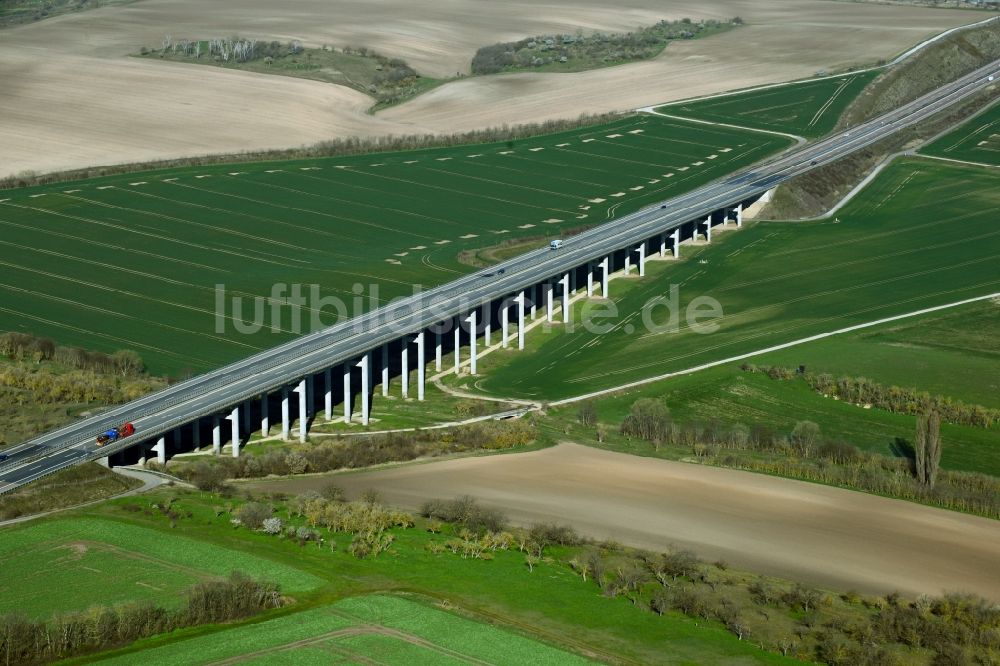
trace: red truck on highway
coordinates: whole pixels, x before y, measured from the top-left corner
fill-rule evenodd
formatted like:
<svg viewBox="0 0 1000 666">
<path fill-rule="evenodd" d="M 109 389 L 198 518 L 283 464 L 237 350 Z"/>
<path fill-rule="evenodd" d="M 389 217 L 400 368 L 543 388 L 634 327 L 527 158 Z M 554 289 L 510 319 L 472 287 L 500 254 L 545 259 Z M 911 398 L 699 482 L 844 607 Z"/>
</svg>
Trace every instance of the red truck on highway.
<svg viewBox="0 0 1000 666">
<path fill-rule="evenodd" d="M 100 447 L 118 440 L 132 435 L 136 431 L 132 423 L 126 423 L 118 427 L 110 429 L 97 436 L 97 445 Z"/>
</svg>

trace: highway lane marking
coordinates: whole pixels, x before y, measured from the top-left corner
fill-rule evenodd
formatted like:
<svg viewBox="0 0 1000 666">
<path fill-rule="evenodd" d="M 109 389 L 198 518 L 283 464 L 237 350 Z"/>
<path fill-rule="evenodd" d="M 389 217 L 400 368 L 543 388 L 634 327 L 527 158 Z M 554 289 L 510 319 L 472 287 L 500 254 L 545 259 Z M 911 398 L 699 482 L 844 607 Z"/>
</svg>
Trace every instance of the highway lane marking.
<svg viewBox="0 0 1000 666">
<path fill-rule="evenodd" d="M 100 186 L 96 188 L 99 190 L 113 189 L 115 187 L 113 186 Z"/>
<path fill-rule="evenodd" d="M 950 102 L 952 98 L 965 94 L 967 89 L 973 86 L 977 89 L 985 76 L 978 70 L 968 82 L 953 86 L 943 94 L 937 91 L 938 97 L 929 103 L 920 99 L 894 113 L 889 127 L 897 128 L 904 122 L 908 125 L 933 113 Z M 670 219 L 676 224 L 681 214 L 690 209 L 706 207 L 741 192 L 756 192 L 754 183 L 746 182 L 742 187 L 734 188 L 716 195 L 711 192 L 722 187 L 710 187 L 704 191 L 676 198 Z M 846 141 L 840 136 L 812 147 L 812 154 L 821 157 L 835 156 L 871 143 L 882 133 L 876 125 L 869 128 L 854 130 L 855 136 Z M 792 160 L 806 158 L 809 153 L 801 153 L 764 165 L 776 176 L 787 178 L 807 170 Z M 279 359 L 269 370 L 290 363 L 280 361 L 280 353 L 298 351 L 301 355 L 302 349 L 292 350 L 303 343 L 301 339 L 294 344 L 284 345 L 267 353 L 270 357 Z M 649 210 L 645 210 L 625 219 L 639 218 L 641 228 L 652 227 L 655 223 L 664 224 L 665 218 L 648 219 Z M 595 239 L 605 243 L 613 241 L 630 230 L 618 229 L 609 234 L 606 230 L 601 233 L 595 232 Z M 75 430 L 75 425 L 43 436 L 46 441 Z M 148 400 L 141 399 L 130 405 L 129 409 L 133 410 L 147 403 L 155 406 L 156 400 L 152 398 Z M 248 361 L 227 369 L 229 373 L 245 370 L 251 365 Z M 214 376 L 201 379 L 191 380 L 193 390 L 199 384 L 214 381 Z M 319 349 L 307 350 L 307 355 L 314 356 L 320 351 L 329 352 L 330 343 Z M 190 398 L 183 403 L 175 403 L 169 410 L 176 412 L 185 404 L 194 400 Z M 459 288 L 467 281 L 461 279 L 450 285 L 451 292 Z M 317 341 L 322 343 L 331 333 L 327 331 L 316 335 Z M 350 324 L 356 329 L 366 323 L 355 321 Z M 337 347 L 349 344 L 350 340 L 340 340 Z M 240 379 L 259 379 L 259 374 L 254 377 L 245 376 Z M 218 392 L 221 388 L 213 388 L 210 393 Z M 254 358 L 252 362 L 260 363 L 260 359 Z M 571 251 L 574 256 L 582 252 Z M 120 413 L 128 413 L 124 407 Z M 523 263 L 524 258 L 514 264 Z M 534 259 L 541 258 L 539 253 Z M 691 200 L 689 205 L 683 204 Z"/>
<path fill-rule="evenodd" d="M 407 160 L 409 161 L 404 161 L 404 164 L 412 164 L 417 163 L 420 161 L 418 160 Z"/>
<path fill-rule="evenodd" d="M 607 200 L 603 198 L 591 198 L 593 199 L 588 199 L 589 202 L 595 204 L 603 203 L 603 202 Z"/>
<path fill-rule="evenodd" d="M 228 175 L 232 176 L 236 176 L 244 174 L 245 172 L 238 171 L 236 172 L 229 172 Z"/>
<path fill-rule="evenodd" d="M 572 144 L 570 143 L 559 143 L 561 144 L 556 144 L 556 147 L 566 147 Z"/>
<path fill-rule="evenodd" d="M 536 152 L 544 150 L 544 148 L 542 147 L 538 147 L 534 148 L 530 148 L 529 150 L 532 152 Z"/>
<path fill-rule="evenodd" d="M 469 239 L 478 237 L 478 234 L 474 234 L 470 233 L 459 237 L 462 239 Z"/>
<path fill-rule="evenodd" d="M 438 240 L 440 241 L 435 241 L 435 244 L 438 245 L 448 244 L 452 242 L 449 240 Z"/>
</svg>

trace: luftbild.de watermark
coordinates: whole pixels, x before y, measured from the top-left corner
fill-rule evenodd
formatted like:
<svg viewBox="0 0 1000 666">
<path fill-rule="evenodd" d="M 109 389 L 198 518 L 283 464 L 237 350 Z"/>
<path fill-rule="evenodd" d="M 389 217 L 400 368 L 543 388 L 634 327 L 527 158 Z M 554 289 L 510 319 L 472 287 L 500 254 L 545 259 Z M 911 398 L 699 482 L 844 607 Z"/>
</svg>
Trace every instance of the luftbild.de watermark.
<svg viewBox="0 0 1000 666">
<path fill-rule="evenodd" d="M 439 333 L 454 330 L 455 325 L 468 332 L 474 322 L 478 335 L 487 330 L 500 332 L 505 317 L 511 331 L 516 330 L 520 315 L 520 297 L 512 296 L 484 303 L 466 296 L 446 298 L 420 295 L 424 292 L 420 285 L 413 285 L 412 295 L 382 298 L 378 284 L 354 284 L 349 292 L 327 293 L 317 284 L 275 283 L 267 296 L 227 289 L 225 284 L 215 285 L 214 331 L 219 335 L 272 333 L 300 335 L 318 331 L 337 324 L 350 333 L 374 330 L 394 332 L 401 336 L 422 328 Z M 553 284 L 524 290 L 524 325 L 549 330 L 557 327 L 569 333 L 581 329 L 592 334 L 659 335 L 684 331 L 700 334 L 715 333 L 724 314 L 721 302 L 710 296 L 701 294 L 682 302 L 680 286 L 673 283 L 665 293 L 650 298 L 637 310 L 621 312 L 617 301 L 598 297 L 586 298 L 581 294 L 567 294 L 565 301 L 572 316 L 563 317 L 563 296 Z M 430 326 L 422 326 L 427 321 L 438 322 Z"/>
</svg>

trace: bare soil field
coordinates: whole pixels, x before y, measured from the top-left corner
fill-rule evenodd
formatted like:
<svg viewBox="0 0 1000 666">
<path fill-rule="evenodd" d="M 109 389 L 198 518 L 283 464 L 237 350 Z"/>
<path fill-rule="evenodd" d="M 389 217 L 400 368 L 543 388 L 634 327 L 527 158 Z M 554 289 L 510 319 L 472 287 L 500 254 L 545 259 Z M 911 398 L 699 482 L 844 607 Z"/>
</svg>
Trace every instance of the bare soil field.
<svg viewBox="0 0 1000 666">
<path fill-rule="evenodd" d="M 682 0 L 665 9 L 655 0 L 631 0 L 611 6 L 595 0 L 503 3 L 408 1 L 286 0 L 276 12 L 274 2 L 244 0 L 237 9 L 222 0 L 144 0 L 138 3 L 72 14 L 6 30 L 0 43 L 0 112 L 6 120 L 0 130 L 0 177 L 25 170 L 48 171 L 148 159 L 298 145 L 348 135 L 454 131 L 503 123 L 527 122 L 588 112 L 635 107 L 756 84 L 812 75 L 818 69 L 868 63 L 892 56 L 933 33 L 983 18 L 981 13 L 807 0 L 714 0 L 711 4 Z M 422 74 L 440 77 L 466 71 L 474 51 L 482 45 L 540 33 L 599 29 L 620 32 L 664 18 L 729 18 L 738 14 L 751 25 L 718 37 L 672 45 L 657 60 L 578 74 L 524 74 L 459 80 L 375 117 L 363 113 L 374 101 L 362 94 L 325 83 L 164 62 L 138 61 L 127 56 L 143 46 L 158 46 L 167 32 L 176 38 L 241 35 L 285 41 L 298 38 L 309 46 L 364 45 L 407 60 Z"/>
<path fill-rule="evenodd" d="M 662 550 L 672 544 L 689 548 L 705 559 L 723 558 L 734 566 L 835 589 L 874 592 L 899 591 L 909 595 L 964 590 L 1000 600 L 1000 582 L 995 565 L 1000 559 L 1000 522 L 826 486 L 744 472 L 627 455 L 566 443 L 542 451 L 403 466 L 376 471 L 332 475 L 351 498 L 368 488 L 376 488 L 390 504 L 416 510 L 427 499 L 469 494 L 503 510 L 517 524 L 550 521 L 572 524 L 581 533 L 600 539 L 611 538 L 636 547 Z M 293 493 L 318 489 L 330 481 L 330 475 L 239 484 L 256 490 Z"/>
</svg>

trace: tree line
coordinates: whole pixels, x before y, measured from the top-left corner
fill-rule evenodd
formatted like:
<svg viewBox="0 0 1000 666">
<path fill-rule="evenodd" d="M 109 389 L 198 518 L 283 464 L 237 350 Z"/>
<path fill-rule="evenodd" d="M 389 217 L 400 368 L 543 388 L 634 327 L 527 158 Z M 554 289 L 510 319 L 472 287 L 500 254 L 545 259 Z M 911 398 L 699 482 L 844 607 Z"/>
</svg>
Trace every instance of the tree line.
<svg viewBox="0 0 1000 666">
<path fill-rule="evenodd" d="M 281 607 L 285 603 L 276 584 L 252 579 L 234 570 L 226 580 L 200 582 L 188 590 L 183 607 L 174 610 L 150 604 L 134 603 L 116 607 L 95 607 L 81 613 L 58 615 L 47 621 L 31 620 L 18 613 L 0 615 L 0 658 L 5 666 L 23 665 L 46 662 L 105 650 L 129 644 L 139 639 L 196 625 L 228 621 L 252 616 L 268 609 Z"/>
<path fill-rule="evenodd" d="M 209 462 L 204 461 L 178 468 L 176 473 L 203 490 L 222 490 L 228 478 L 258 478 L 270 475 L 283 476 L 293 474 L 314 473 L 369 467 L 390 462 L 401 462 L 423 457 L 428 457 L 479 450 L 501 450 L 525 446 L 536 439 L 537 431 L 531 419 L 511 419 L 499 421 L 485 421 L 447 429 L 381 434 L 361 437 L 339 438 L 335 441 L 294 448 L 290 451 L 276 450 L 260 455 L 245 453 L 237 458 L 219 458 Z"/>
<path fill-rule="evenodd" d="M 942 446 L 936 413 L 932 410 L 919 418 L 913 441 L 897 438 L 892 444 L 893 457 L 860 450 L 850 443 L 824 436 L 819 425 L 810 421 L 798 421 L 790 432 L 781 432 L 760 424 L 750 427 L 741 423 L 725 424 L 720 421 L 677 423 L 662 400 L 643 398 L 635 402 L 619 426 L 621 436 L 648 441 L 657 451 L 662 445 L 687 448 L 700 460 L 715 465 L 825 483 L 1000 519 L 1000 479 L 987 474 L 940 469 Z M 582 424 L 596 428 L 598 440 L 603 440 L 603 425 L 596 422 L 596 410 L 593 403 L 583 403 L 577 416 Z"/>
<path fill-rule="evenodd" d="M 52 339 L 25 333 L 7 332 L 0 336 L 0 354 L 12 360 L 40 362 L 53 361 L 78 369 L 104 374 L 115 374 L 125 377 L 144 375 L 146 370 L 144 361 L 136 351 L 126 349 L 116 351 L 110 354 L 78 347 L 57 345 Z"/>
<path fill-rule="evenodd" d="M 0 190 L 126 174 L 149 170 L 221 164 L 345 156 L 488 143 L 508 142 L 600 124 L 628 117 L 633 113 L 610 112 L 602 114 L 582 114 L 574 119 L 547 120 L 543 122 L 500 126 L 447 135 L 428 134 L 394 135 L 375 137 L 348 137 L 323 141 L 299 148 L 219 154 L 94 167 L 44 174 L 25 172 L 0 179 Z"/>
<path fill-rule="evenodd" d="M 713 20 L 694 22 L 688 18 L 672 21 L 662 20 L 653 25 L 641 27 L 634 31 L 623 33 L 610 33 L 598 32 L 585 37 L 581 30 L 573 34 L 559 34 L 530 37 L 511 42 L 493 44 L 478 49 L 471 62 L 471 70 L 474 75 L 486 75 L 519 68 L 537 67 L 559 61 L 564 63 L 581 59 L 594 63 L 612 63 L 648 59 L 658 54 L 670 41 L 678 39 L 692 39 L 705 30 L 717 28 L 726 23 L 736 25 L 742 24 L 742 19 L 737 17 L 725 23 Z"/>
<path fill-rule="evenodd" d="M 825 396 L 860 405 L 869 405 L 895 413 L 917 415 L 935 411 L 945 422 L 982 428 L 989 428 L 1000 421 L 1000 409 L 968 404 L 946 396 L 934 395 L 912 388 L 903 388 L 896 386 L 886 386 L 863 377 L 844 376 L 836 379 L 830 373 L 814 374 L 807 372 L 801 375 L 813 390 Z M 773 366 L 758 366 L 751 364 L 743 364 L 740 369 L 753 373 L 762 373 L 773 379 L 785 380 L 800 376 L 795 369 Z"/>
</svg>

